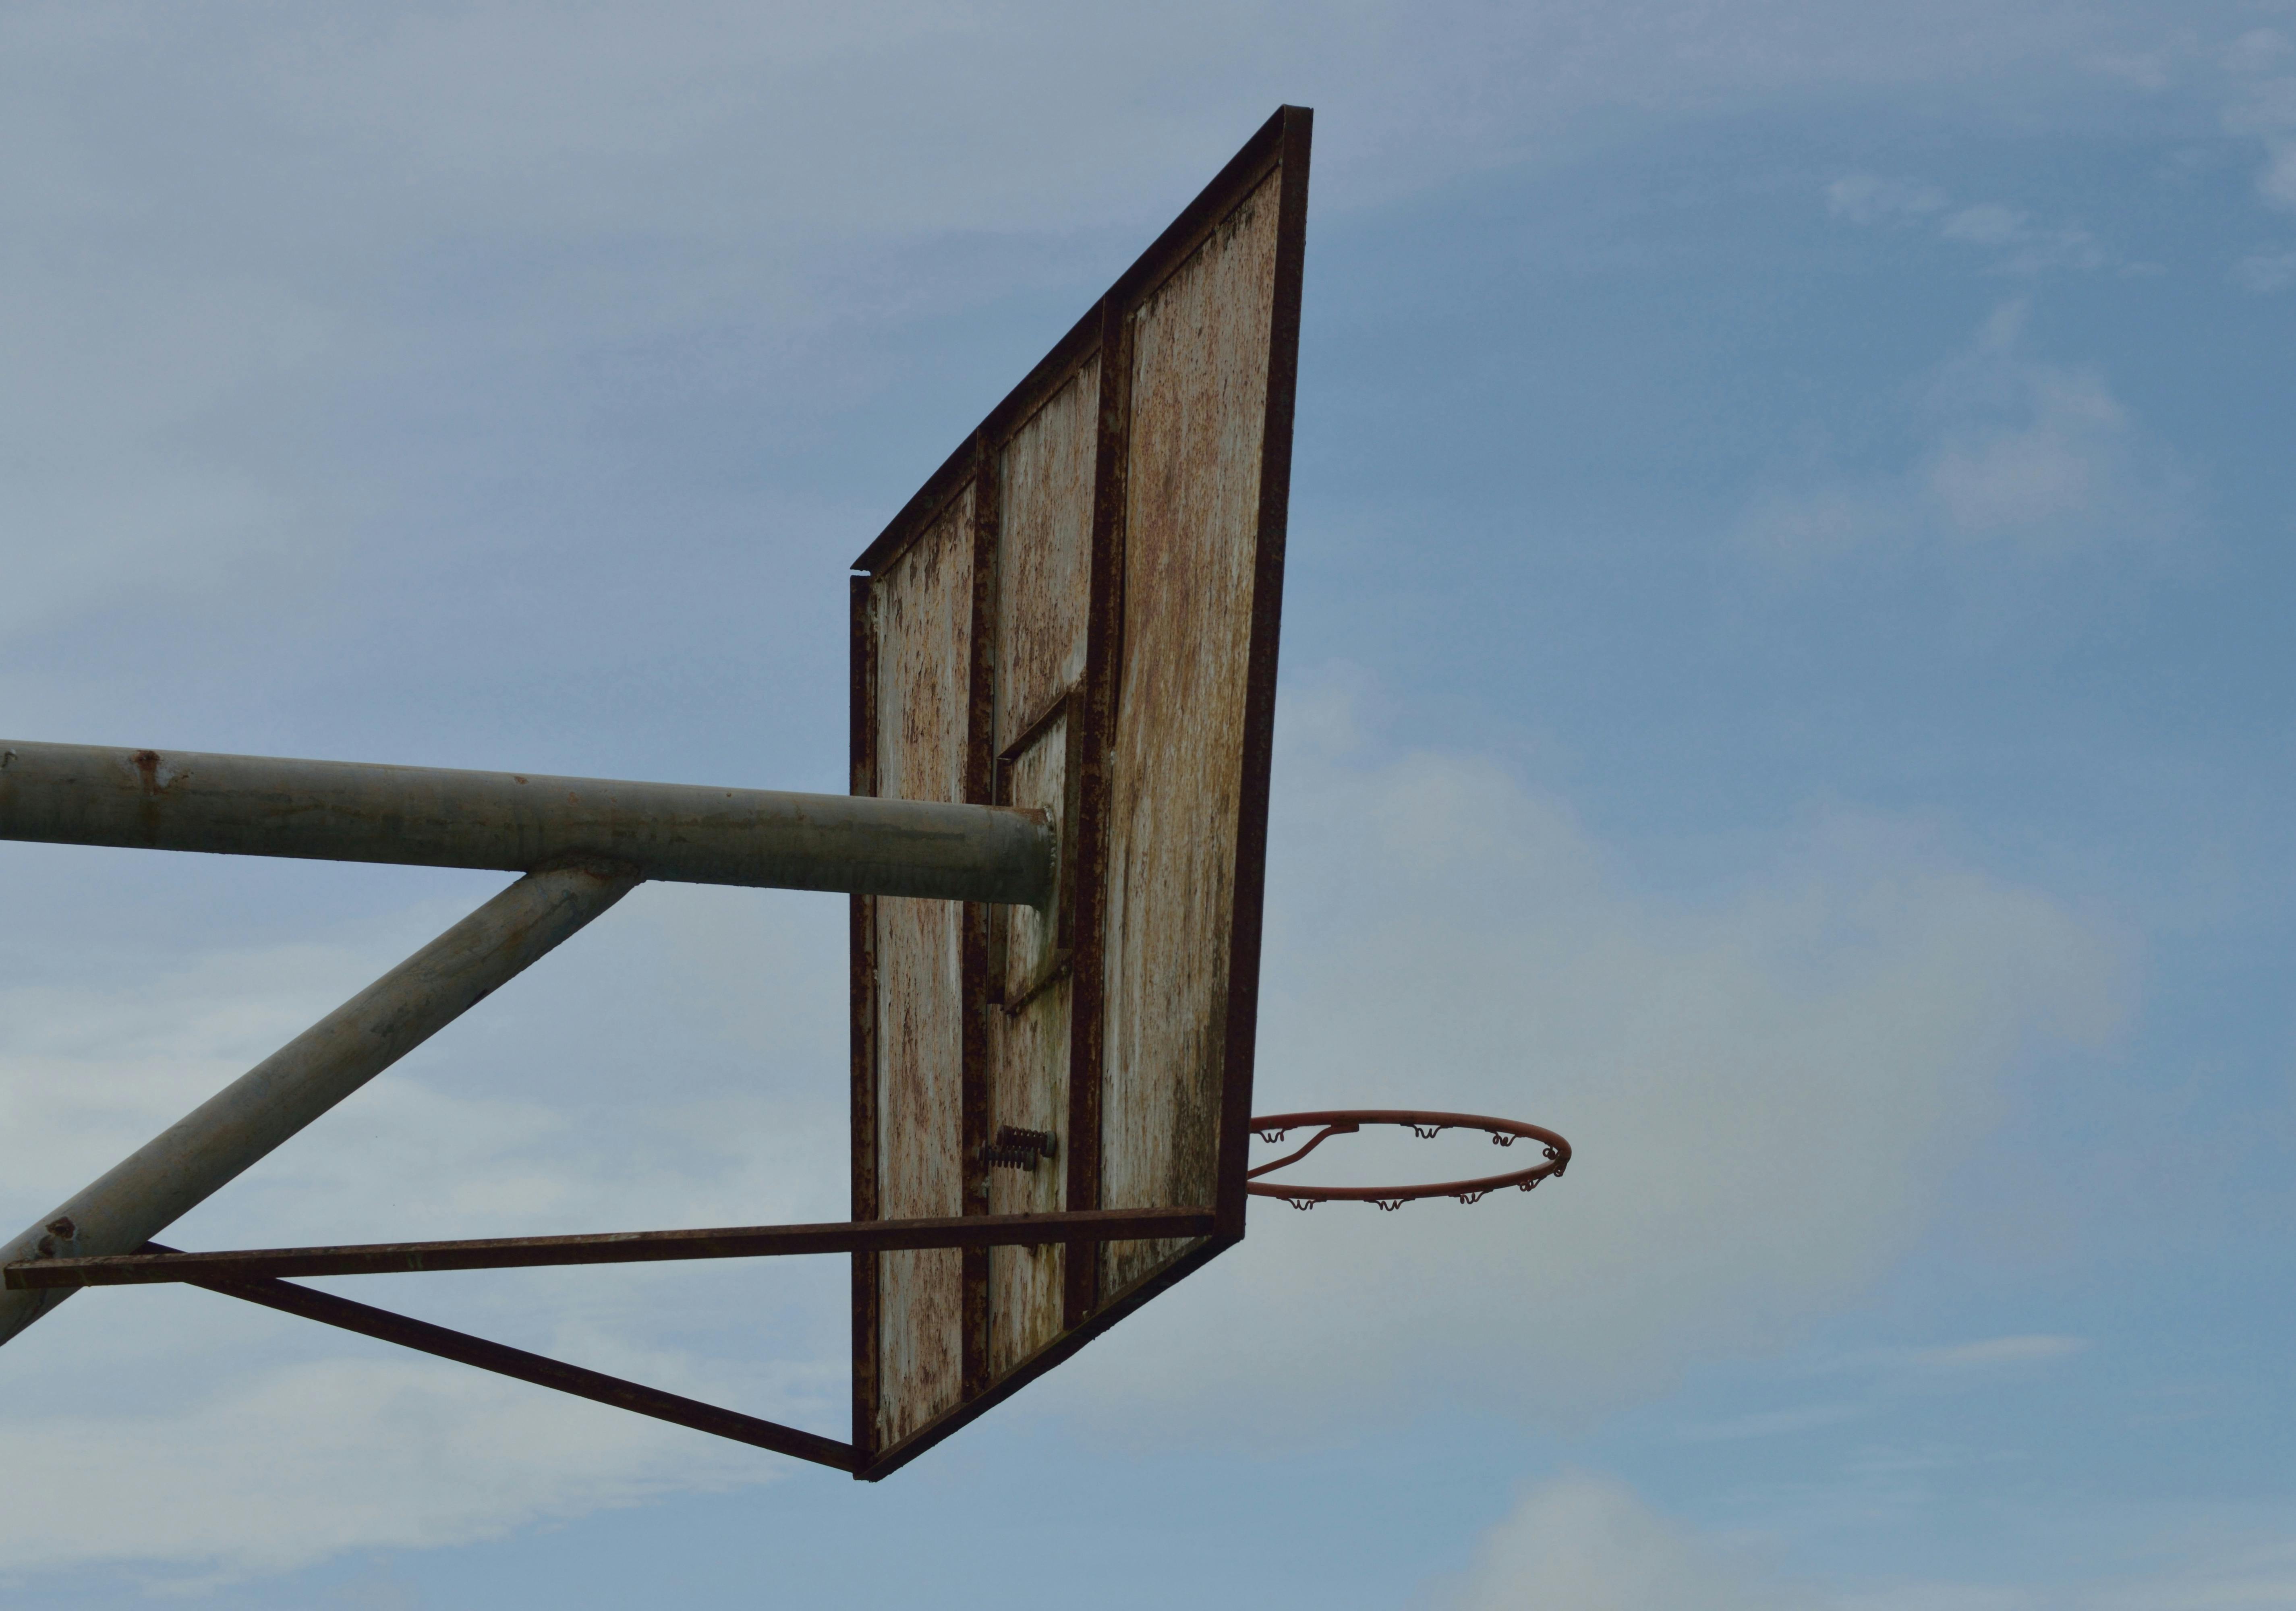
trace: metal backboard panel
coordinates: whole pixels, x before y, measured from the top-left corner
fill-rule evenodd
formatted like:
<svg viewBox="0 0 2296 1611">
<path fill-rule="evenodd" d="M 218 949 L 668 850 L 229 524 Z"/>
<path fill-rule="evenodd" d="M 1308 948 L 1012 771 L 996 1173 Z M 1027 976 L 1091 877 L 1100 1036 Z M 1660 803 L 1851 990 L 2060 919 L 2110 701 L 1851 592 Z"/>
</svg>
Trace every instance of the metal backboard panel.
<svg viewBox="0 0 2296 1611">
<path fill-rule="evenodd" d="M 1283 107 L 1013 394 L 999 405 L 857 561 L 853 590 L 853 790 L 861 795 L 1038 808 L 1058 824 L 1062 855 L 1054 898 L 1038 909 L 857 895 L 852 907 L 854 1219 L 1154 1206 L 1215 1209 L 1218 1234 L 1188 1241 L 886 1252 L 855 1255 L 855 1440 L 860 1476 L 882 1476 L 1242 1237 L 1267 810 L 1311 114 Z M 990 1166 L 982 1151 L 1005 1126 L 1051 1133 L 1057 1152 L 1027 1170 Z"/>
</svg>

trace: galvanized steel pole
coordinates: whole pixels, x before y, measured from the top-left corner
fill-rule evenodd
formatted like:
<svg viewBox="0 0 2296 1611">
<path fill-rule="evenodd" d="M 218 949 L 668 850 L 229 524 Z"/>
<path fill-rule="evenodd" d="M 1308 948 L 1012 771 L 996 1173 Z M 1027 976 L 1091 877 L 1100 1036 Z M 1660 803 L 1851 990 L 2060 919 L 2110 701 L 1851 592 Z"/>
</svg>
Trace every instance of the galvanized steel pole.
<svg viewBox="0 0 2296 1611">
<path fill-rule="evenodd" d="M 641 880 L 635 868 L 587 863 L 528 874 L 215 1096 L 0 1250 L 0 1263 L 31 1258 L 129 1253 L 606 910 Z M 0 1290 L 0 1343 L 28 1326 L 68 1294 L 67 1290 Z"/>
<path fill-rule="evenodd" d="M 605 857 L 629 863 L 652 879 L 1029 904 L 1041 904 L 1054 884 L 1054 831 L 1040 813 L 986 806 L 225 755 L 128 749 L 0 740 L 0 839 L 526 871 L 569 857 Z"/>
</svg>

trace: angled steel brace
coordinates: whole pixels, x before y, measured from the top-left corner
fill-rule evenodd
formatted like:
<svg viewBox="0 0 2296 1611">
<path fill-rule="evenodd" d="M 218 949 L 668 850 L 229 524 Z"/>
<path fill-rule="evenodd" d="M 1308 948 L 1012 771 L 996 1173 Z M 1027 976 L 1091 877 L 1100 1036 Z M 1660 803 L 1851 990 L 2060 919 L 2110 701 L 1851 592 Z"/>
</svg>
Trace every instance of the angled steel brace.
<svg viewBox="0 0 2296 1611">
<path fill-rule="evenodd" d="M 160 1250 L 121 1255 L 39 1258 L 6 1264 L 4 1281 L 10 1291 L 178 1282 L 199 1284 L 264 1279 L 410 1272 L 1001 1246 L 1033 1246 L 1115 1240 L 1183 1239 L 1214 1234 L 1218 1218 L 1210 1209 L 1147 1208 L 912 1219 L 197 1253 Z"/>
<path fill-rule="evenodd" d="M 1135 1239 L 1209 1235 L 1214 1217 L 1196 1210 L 1139 1210 L 183 1255 L 148 1239 L 611 906 L 645 878 L 1035 905 L 1052 892 L 1056 835 L 1041 813 L 979 806 L 24 742 L 0 744 L 0 839 L 504 870 L 526 875 L 0 1249 L 0 1344 L 82 1286 L 179 1281 L 777 1452 L 854 1472 L 853 1446 L 287 1283 L 280 1276 Z"/>
<path fill-rule="evenodd" d="M 850 1472 L 856 1468 L 851 1444 L 546 1358 L 433 1324 L 276 1280 L 258 1279 L 240 1281 L 197 1280 L 192 1285 L 397 1345 L 716 1435 Z M 153 1242 L 142 1248 L 147 1255 L 184 1256 Z"/>
<path fill-rule="evenodd" d="M 130 1253 L 620 899 L 640 879 L 635 869 L 609 863 L 567 866 L 528 874 L 216 1095 L 1 1249 L 0 1262 Z M 70 1288 L 0 1290 L 0 1343 L 11 1338 L 69 1295 Z"/>
</svg>

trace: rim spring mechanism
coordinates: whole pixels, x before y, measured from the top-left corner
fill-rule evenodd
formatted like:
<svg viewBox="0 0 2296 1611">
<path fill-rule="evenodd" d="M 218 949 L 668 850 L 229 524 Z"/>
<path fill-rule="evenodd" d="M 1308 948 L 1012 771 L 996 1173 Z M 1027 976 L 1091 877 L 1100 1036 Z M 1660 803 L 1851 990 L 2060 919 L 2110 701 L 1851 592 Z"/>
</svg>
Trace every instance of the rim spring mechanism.
<svg viewBox="0 0 2296 1611">
<path fill-rule="evenodd" d="M 1039 1157 L 1049 1159 L 1057 1155 L 1057 1140 L 1053 1133 L 1006 1125 L 999 1129 L 994 1141 L 983 1146 L 980 1154 L 983 1164 L 993 1168 L 1005 1168 L 1027 1172 L 1033 1171 Z"/>
</svg>

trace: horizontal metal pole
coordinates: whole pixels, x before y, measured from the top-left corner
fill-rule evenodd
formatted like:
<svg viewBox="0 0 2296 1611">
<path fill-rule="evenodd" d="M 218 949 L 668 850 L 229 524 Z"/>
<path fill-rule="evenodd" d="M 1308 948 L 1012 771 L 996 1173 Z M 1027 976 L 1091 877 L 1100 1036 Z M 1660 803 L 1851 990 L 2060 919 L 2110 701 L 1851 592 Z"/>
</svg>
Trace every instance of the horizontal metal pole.
<svg viewBox="0 0 2296 1611">
<path fill-rule="evenodd" d="M 603 857 L 629 863 L 651 879 L 1030 904 L 1041 904 L 1053 886 L 1054 832 L 1040 813 L 1006 807 L 631 781 L 0 740 L 0 839 L 523 871 L 575 857 Z"/>
<path fill-rule="evenodd" d="M 458 1362 L 703 1432 L 849 1472 L 855 1468 L 854 1450 L 849 1443 L 553 1360 L 516 1348 L 286 1282 L 267 1280 L 244 1282 L 199 1282 L 206 1289 Z M 155 1244 L 145 1244 L 156 1255 L 168 1252 Z"/>
<path fill-rule="evenodd" d="M 1210 1210 L 1165 1208 L 973 1216 L 256 1250 L 45 1258 L 11 1263 L 4 1271 L 9 1290 L 161 1283 L 524 1267 L 1182 1238 L 1212 1234 L 1217 1218 Z"/>
<path fill-rule="evenodd" d="M 522 878 L 153 1140 L 0 1250 L 0 1264 L 37 1258 L 128 1254 L 613 904 L 638 881 L 634 871 L 579 865 Z M 70 1294 L 68 1289 L 0 1290 L 0 1343 L 9 1339 Z"/>
</svg>

